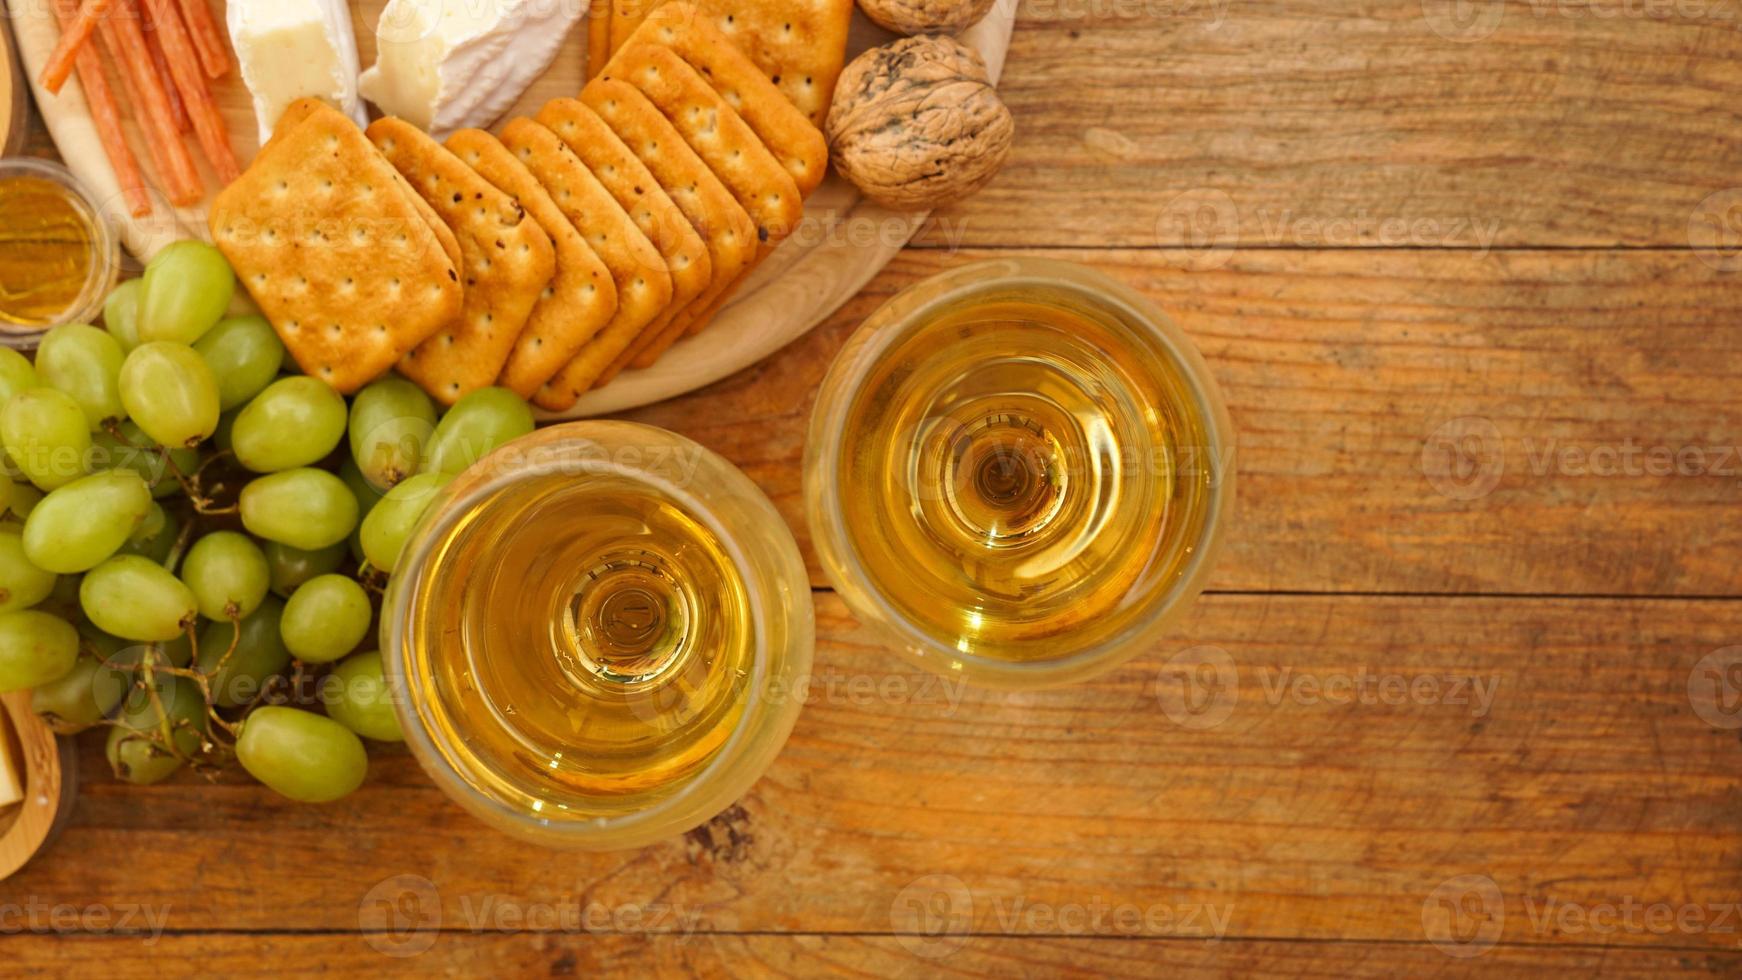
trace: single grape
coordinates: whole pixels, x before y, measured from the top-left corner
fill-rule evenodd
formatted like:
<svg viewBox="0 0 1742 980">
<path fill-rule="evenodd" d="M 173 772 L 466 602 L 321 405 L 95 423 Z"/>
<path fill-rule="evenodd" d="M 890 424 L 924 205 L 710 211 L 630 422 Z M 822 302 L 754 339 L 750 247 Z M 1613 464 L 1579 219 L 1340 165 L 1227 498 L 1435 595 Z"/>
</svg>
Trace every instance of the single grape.
<svg viewBox="0 0 1742 980">
<path fill-rule="evenodd" d="M 382 741 L 397 742 L 405 740 L 394 707 L 394 699 L 384 675 L 382 656 L 378 651 L 354 654 L 339 664 L 322 684 L 323 701 L 330 716 L 359 735 Z"/>
<path fill-rule="evenodd" d="M 344 399 L 326 383 L 309 377 L 291 377 L 274 382 L 243 408 L 236 418 L 231 435 L 233 451 L 241 464 L 254 472 L 271 473 L 310 465 L 323 459 L 335 449 L 345 434 L 347 412 Z"/>
<path fill-rule="evenodd" d="M 46 494 L 31 484 L 14 484 L 8 505 L 9 513 L 20 520 L 27 520 L 37 504 L 43 500 Z"/>
<path fill-rule="evenodd" d="M 78 590 L 82 577 L 74 575 L 58 576 L 49 596 L 34 607 L 37 611 L 46 612 L 78 625 L 83 618 L 78 595 Z"/>
<path fill-rule="evenodd" d="M 282 642 L 279 629 L 285 603 L 276 597 L 268 596 L 254 613 L 241 622 L 239 631 L 228 621 L 213 621 L 203 628 L 199 635 L 198 669 L 209 675 L 214 704 L 221 708 L 234 708 L 250 703 L 259 695 L 268 679 L 284 670 L 290 664 L 291 655 Z M 234 637 L 235 649 L 230 649 Z"/>
<path fill-rule="evenodd" d="M 125 355 L 119 343 L 107 333 L 84 324 L 68 324 L 51 329 L 42 339 L 36 355 L 35 367 L 42 384 L 64 392 L 73 398 L 83 410 L 90 429 L 98 429 L 106 419 L 120 419 L 125 412 L 118 391 L 118 378 Z"/>
<path fill-rule="evenodd" d="M 180 533 L 182 521 L 173 513 L 165 510 L 161 505 L 154 503 L 139 526 L 116 553 L 142 556 L 160 564 L 166 564 Z"/>
<path fill-rule="evenodd" d="M 0 405 L 4 405 L 14 394 L 43 385 L 29 359 L 17 351 L 10 348 L 0 348 Z"/>
<path fill-rule="evenodd" d="M 257 537 L 307 550 L 316 550 L 342 543 L 358 523 L 358 501 L 340 478 L 323 470 L 303 468 L 289 470 L 257 478 L 243 488 L 240 498 L 241 517 L 246 530 Z"/>
<path fill-rule="evenodd" d="M 47 599 L 57 586 L 57 575 L 41 568 L 29 560 L 23 545 L 22 534 L 14 529 L 0 529 L 0 613 L 28 609 Z"/>
<path fill-rule="evenodd" d="M 164 342 L 147 342 L 127 355 L 120 374 L 120 394 L 127 412 L 153 441 L 171 447 L 196 447 L 216 431 L 220 414 L 216 379 L 199 354 L 184 344 Z"/>
<path fill-rule="evenodd" d="M 37 685 L 32 692 L 31 707 L 58 734 L 71 735 L 100 723 L 121 701 L 129 681 L 128 676 L 107 666 L 101 656 L 85 652 L 77 658 L 69 673 L 55 681 Z"/>
<path fill-rule="evenodd" d="M 373 616 L 372 606 L 367 593 L 355 580 L 339 574 L 329 574 L 307 581 L 287 601 L 280 625 L 281 638 L 294 657 L 309 663 L 329 663 L 337 660 L 356 649 L 367 635 Z"/>
<path fill-rule="evenodd" d="M 177 470 L 185 477 L 198 470 L 201 461 L 200 450 L 191 448 L 166 449 L 158 445 L 129 419 L 118 426 L 119 435 L 102 430 L 93 434 L 90 467 L 93 471 L 110 470 L 130 470 L 139 474 L 150 486 L 154 498 L 163 499 L 181 491 L 182 486 L 176 476 Z"/>
<path fill-rule="evenodd" d="M 33 484 L 46 491 L 66 485 L 84 475 L 92 443 L 90 428 L 83 409 L 70 395 L 52 388 L 36 387 L 15 394 L 0 411 L 0 440 L 4 441 L 8 457 Z"/>
<path fill-rule="evenodd" d="M 162 781 L 177 771 L 200 750 L 207 721 L 206 704 L 197 687 L 189 679 L 153 673 L 143 680 L 144 687 L 130 692 L 115 728 L 111 729 L 106 746 L 107 758 L 117 778 L 138 785 L 150 785 Z"/>
<path fill-rule="evenodd" d="M 535 426 L 531 410 L 523 400 L 507 389 L 492 387 L 478 390 L 463 397 L 440 421 L 425 450 L 423 471 L 457 474 L 492 451 L 514 439 L 532 432 Z"/>
<path fill-rule="evenodd" d="M 196 597 L 201 615 L 216 621 L 247 617 L 259 607 L 270 587 L 268 564 L 259 547 L 246 535 L 233 531 L 217 531 L 200 538 L 187 553 L 181 564 L 181 577 Z"/>
<path fill-rule="evenodd" d="M 315 577 L 336 571 L 343 562 L 347 547 L 343 542 L 313 551 L 298 549 L 278 542 L 266 541 L 262 547 L 268 564 L 272 591 L 282 597 L 288 598 L 302 584 Z"/>
<path fill-rule="evenodd" d="M 169 641 L 180 635 L 188 625 L 196 622 L 198 603 L 190 589 L 164 567 L 140 556 L 120 555 L 109 559 L 87 573 L 80 587 L 81 606 L 87 618 L 100 629 L 115 636 L 143 642 Z"/>
<path fill-rule="evenodd" d="M 353 398 L 349 429 L 349 444 L 352 457 L 368 481 L 380 491 L 386 491 L 420 470 L 424 449 L 437 427 L 435 405 L 423 390 L 403 378 L 389 376 L 367 386 Z"/>
<path fill-rule="evenodd" d="M 353 459 L 346 457 L 341 464 L 338 475 L 352 492 L 359 504 L 360 519 L 365 518 L 380 501 L 384 497 L 384 493 L 369 482 Z"/>
<path fill-rule="evenodd" d="M 223 319 L 195 344 L 194 348 L 207 363 L 218 383 L 221 410 L 226 412 L 248 402 L 264 390 L 276 377 L 283 354 L 283 345 L 268 321 L 258 315 Z"/>
<path fill-rule="evenodd" d="M 401 552 L 420 519 L 441 492 L 456 477 L 445 473 L 425 473 L 408 479 L 392 489 L 364 520 L 361 529 L 361 543 L 369 565 L 391 574 L 396 568 Z"/>
<path fill-rule="evenodd" d="M 337 721 L 291 707 L 269 706 L 256 709 L 245 720 L 236 747 L 237 757 L 244 769 L 257 780 L 284 796 L 300 802 L 325 803 L 347 796 L 361 785 L 367 775 L 367 754 L 359 737 Z"/>
<path fill-rule="evenodd" d="M 220 252 L 211 245 L 192 240 L 178 242 L 165 248 L 147 265 L 143 279 L 138 328 L 140 339 L 145 342 L 168 341 L 191 345 L 217 324 L 231 303 L 235 284 L 233 271 Z"/>
<path fill-rule="evenodd" d="M 0 473 L 0 514 L 4 514 L 10 509 L 16 486 L 12 478 L 4 473 Z"/>
<path fill-rule="evenodd" d="M 23 610 L 0 613 L 0 693 L 22 690 L 58 680 L 71 671 L 78 657 L 79 639 L 75 628 L 63 619 L 40 611 Z"/>
<path fill-rule="evenodd" d="M 143 280 L 133 279 L 122 283 L 114 289 L 106 300 L 103 317 L 105 329 L 120 345 L 124 353 L 129 352 L 141 343 L 139 332 L 139 305 L 143 287 Z"/>
<path fill-rule="evenodd" d="M 235 420 L 241 409 L 221 413 L 218 429 L 214 433 L 211 441 L 218 451 L 225 452 L 233 452 L 233 429 Z"/>
<path fill-rule="evenodd" d="M 113 555 L 126 543 L 152 508 L 151 494 L 144 480 L 135 473 L 126 470 L 96 473 L 49 493 L 29 514 L 23 534 L 24 551 L 37 566 L 59 574 L 74 574 L 87 571 Z"/>
</svg>

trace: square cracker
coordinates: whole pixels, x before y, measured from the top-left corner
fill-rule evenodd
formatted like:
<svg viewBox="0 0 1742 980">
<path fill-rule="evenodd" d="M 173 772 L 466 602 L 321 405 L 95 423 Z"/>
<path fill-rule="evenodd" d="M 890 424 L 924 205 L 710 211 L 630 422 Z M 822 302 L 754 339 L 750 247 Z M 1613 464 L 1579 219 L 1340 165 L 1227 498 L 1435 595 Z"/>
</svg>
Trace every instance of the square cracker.
<svg viewBox="0 0 1742 980">
<path fill-rule="evenodd" d="M 697 297 L 709 289 L 714 277 L 710 254 L 703 240 L 645 165 L 596 114 L 575 99 L 552 100 L 537 116 L 537 121 L 557 134 L 621 205 L 666 260 L 672 280 L 672 295 L 664 312 L 643 334 L 662 330 Z"/>
<path fill-rule="evenodd" d="M 535 307 L 497 381 L 527 400 L 547 381 L 562 369 L 615 314 L 617 305 L 616 289 L 608 269 L 534 176 L 497 138 L 481 130 L 460 130 L 447 139 L 447 147 L 478 174 L 504 192 L 516 198 L 551 238 L 556 254 L 556 274 Z"/>
<path fill-rule="evenodd" d="M 671 277 L 665 260 L 629 216 L 560 137 L 531 119 L 519 118 L 504 126 L 502 142 L 534 174 L 610 271 L 617 290 L 618 308 L 613 318 L 574 359 L 534 395 L 534 403 L 550 411 L 564 411 L 595 383 L 599 376 L 669 305 L 672 292 Z"/>
<path fill-rule="evenodd" d="M 493 186 L 429 136 L 403 120 L 387 118 L 370 125 L 367 135 L 454 232 L 464 257 L 465 300 L 460 318 L 408 353 L 398 369 L 444 404 L 451 405 L 466 394 L 494 383 L 544 291 L 555 275 L 555 253 L 550 237 L 514 198 Z"/>
<path fill-rule="evenodd" d="M 626 350 L 635 352 L 669 328 L 670 324 L 696 301 L 725 286 L 738 269 L 717 269 L 713 260 L 714 250 L 698 228 L 690 209 L 679 206 L 665 189 L 666 185 L 599 115 L 581 101 L 559 98 L 548 103 L 536 120 L 557 134 L 577 154 L 667 259 L 673 282 L 673 294 L 665 311 Z M 597 383 L 606 383 L 616 373 L 608 370 Z M 742 258 L 733 254 L 727 257 L 741 268 Z M 689 183 L 680 186 L 680 192 L 688 195 Z M 674 140 L 680 147 L 683 141 L 673 134 Z M 710 173 L 696 161 L 703 174 Z M 736 206 L 726 194 L 726 202 Z"/>
<path fill-rule="evenodd" d="M 464 291 L 456 268 L 392 167 L 345 114 L 318 102 L 236 181 L 218 195 L 208 217 L 213 237 L 302 370 L 348 395 L 388 371 L 407 352 L 454 320 L 462 309 Z"/>
<path fill-rule="evenodd" d="M 751 266 L 758 246 L 755 226 L 744 209 L 653 104 L 637 90 L 618 79 L 599 79 L 587 84 L 580 98 L 643 162 L 708 246 L 714 274 L 711 284 L 680 315 L 673 318 L 656 334 L 648 332 L 619 357 L 600 382 L 604 383 L 646 351 L 657 348 L 656 357 L 681 336 L 692 312 L 708 307 Z"/>
<path fill-rule="evenodd" d="M 815 126 L 823 126 L 837 81 L 845 64 L 848 36 L 854 5 L 853 0 L 813 0 L 801 4 L 786 0 L 696 0 L 693 7 L 752 61 Z M 661 0 L 644 0 L 658 7 Z M 615 44 L 613 52 L 624 45 Z"/>
<path fill-rule="evenodd" d="M 650 15 L 637 30 L 632 40 L 667 46 L 695 68 L 756 133 L 773 154 L 792 173 L 801 193 L 807 197 L 822 183 L 828 165 L 828 148 L 820 128 L 794 106 L 756 65 L 720 31 L 712 19 L 700 14 L 690 3 L 666 3 Z"/>
</svg>

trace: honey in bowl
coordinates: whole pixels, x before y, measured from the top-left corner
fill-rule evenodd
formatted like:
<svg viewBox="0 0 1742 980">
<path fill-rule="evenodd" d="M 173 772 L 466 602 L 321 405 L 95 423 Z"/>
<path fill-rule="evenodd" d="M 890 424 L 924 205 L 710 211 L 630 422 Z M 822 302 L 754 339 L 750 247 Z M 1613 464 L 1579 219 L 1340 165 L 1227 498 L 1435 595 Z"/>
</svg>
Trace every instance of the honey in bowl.
<svg viewBox="0 0 1742 980">
<path fill-rule="evenodd" d="M 42 332 L 61 324 L 94 319 L 104 297 L 115 282 L 118 269 L 115 239 L 98 210 L 64 169 L 43 161 L 13 160 L 0 162 L 0 343 L 17 347 L 31 347 Z"/>
</svg>

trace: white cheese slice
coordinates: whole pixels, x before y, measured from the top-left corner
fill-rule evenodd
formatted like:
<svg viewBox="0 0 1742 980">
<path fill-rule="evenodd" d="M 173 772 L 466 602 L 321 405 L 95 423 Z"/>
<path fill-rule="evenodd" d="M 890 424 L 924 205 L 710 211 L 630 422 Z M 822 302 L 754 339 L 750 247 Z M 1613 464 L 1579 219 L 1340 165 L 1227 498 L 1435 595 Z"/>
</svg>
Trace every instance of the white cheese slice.
<svg viewBox="0 0 1742 980">
<path fill-rule="evenodd" d="M 489 126 L 514 104 L 537 77 L 544 73 L 589 7 L 586 0 L 488 0 L 388 0 L 377 27 L 378 62 L 363 74 L 360 86 L 363 96 L 389 115 L 400 117 L 443 140 L 457 129 Z"/>
<path fill-rule="evenodd" d="M 227 25 L 245 82 L 252 95 L 262 144 L 269 139 L 279 118 L 291 103 L 306 96 L 324 99 L 364 126 L 368 121 L 357 89 L 360 63 L 348 6 L 345 0 L 230 0 L 227 6 Z"/>
</svg>

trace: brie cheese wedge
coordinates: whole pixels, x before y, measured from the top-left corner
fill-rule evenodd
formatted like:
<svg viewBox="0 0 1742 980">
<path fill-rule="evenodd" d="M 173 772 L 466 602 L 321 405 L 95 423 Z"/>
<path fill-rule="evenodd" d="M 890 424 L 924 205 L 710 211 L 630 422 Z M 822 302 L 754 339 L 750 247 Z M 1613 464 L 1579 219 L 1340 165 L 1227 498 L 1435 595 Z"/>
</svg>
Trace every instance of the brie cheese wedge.
<svg viewBox="0 0 1742 980">
<path fill-rule="evenodd" d="M 353 118 L 361 126 L 368 122 L 357 88 L 360 63 L 347 0 L 228 0 L 226 22 L 245 83 L 252 95 L 262 144 L 269 139 L 279 118 L 291 103 L 305 97 L 320 97 Z"/>
<path fill-rule="evenodd" d="M 364 73 L 359 87 L 364 97 L 387 114 L 407 120 L 441 140 L 460 128 L 485 128 L 506 112 L 547 68 L 589 7 L 585 0 L 389 0 L 377 25 L 378 62 Z"/>
</svg>

